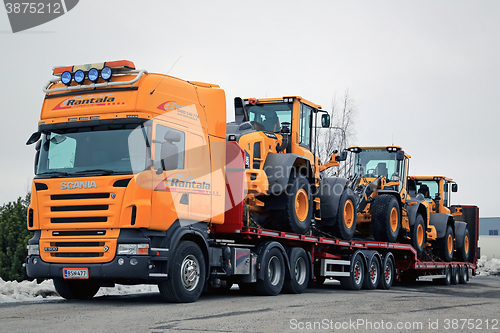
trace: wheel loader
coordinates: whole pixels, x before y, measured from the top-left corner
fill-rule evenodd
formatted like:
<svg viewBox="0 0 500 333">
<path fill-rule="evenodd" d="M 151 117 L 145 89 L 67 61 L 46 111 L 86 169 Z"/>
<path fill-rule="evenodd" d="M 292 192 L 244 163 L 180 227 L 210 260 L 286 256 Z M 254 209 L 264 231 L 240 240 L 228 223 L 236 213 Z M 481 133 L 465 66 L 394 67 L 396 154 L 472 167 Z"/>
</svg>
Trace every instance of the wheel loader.
<svg viewBox="0 0 500 333">
<path fill-rule="evenodd" d="M 436 186 L 441 191 L 436 193 L 433 201 L 417 192 L 426 189 L 424 184 L 421 189 L 417 187 L 419 183 L 414 177 L 408 177 L 409 162 L 410 156 L 397 146 L 367 147 L 356 147 L 347 148 L 354 155 L 352 159 L 353 169 L 348 187 L 352 188 L 357 198 L 357 232 L 363 236 L 371 237 L 379 241 L 395 242 L 399 241 L 408 242 L 415 248 L 418 257 L 422 257 L 426 247 L 431 248 L 445 261 L 451 261 L 453 257 L 455 244 L 454 239 L 457 230 L 462 238 L 465 223 L 455 222 L 449 210 L 443 204 L 444 192 L 452 182 L 450 178 L 436 177 L 435 183 L 439 178 L 443 182 Z M 463 248 L 463 241 L 458 241 L 457 247 Z M 456 184 L 451 189 L 456 189 Z"/>
<path fill-rule="evenodd" d="M 329 128 L 331 116 L 319 106 L 299 96 L 285 96 L 287 97 L 258 99 L 254 98 L 243 99 L 239 97 L 235 98 L 235 121 L 227 124 L 227 141 L 236 141 L 245 151 L 246 195 L 245 199 L 246 219 L 262 227 L 283 231 L 289 231 L 300 234 L 307 234 L 311 229 L 311 224 L 314 220 L 330 226 L 342 225 L 337 235 L 349 240 L 355 232 L 356 223 L 355 198 L 351 190 L 347 188 L 348 180 L 340 177 L 322 178 L 321 172 L 337 164 L 347 156 L 347 151 L 341 154 L 331 153 L 329 162 L 321 164 L 318 154 L 318 128 Z"/>
<path fill-rule="evenodd" d="M 423 198 L 428 205 L 430 232 L 427 233 L 428 246 L 440 257 L 447 261 L 451 261 L 454 257 L 460 261 L 468 261 L 469 257 L 470 243 L 470 237 L 468 227 L 466 222 L 462 221 L 462 208 L 459 206 L 452 206 L 450 199 L 451 192 L 458 192 L 458 184 L 453 179 L 443 176 L 413 176 L 408 178 L 408 184 L 411 189 L 409 192 L 410 196 Z"/>
</svg>

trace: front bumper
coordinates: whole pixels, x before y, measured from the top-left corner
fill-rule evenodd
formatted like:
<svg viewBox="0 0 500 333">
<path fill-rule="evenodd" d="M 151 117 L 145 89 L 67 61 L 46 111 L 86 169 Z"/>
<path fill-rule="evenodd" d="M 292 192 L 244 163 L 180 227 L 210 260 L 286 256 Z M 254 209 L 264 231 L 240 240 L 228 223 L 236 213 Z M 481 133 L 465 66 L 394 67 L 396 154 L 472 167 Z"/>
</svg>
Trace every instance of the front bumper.
<svg viewBox="0 0 500 333">
<path fill-rule="evenodd" d="M 116 256 L 111 262 L 103 263 L 84 264 L 50 263 L 45 262 L 37 255 L 32 255 L 27 257 L 26 269 L 29 277 L 34 278 L 63 278 L 63 268 L 88 268 L 89 279 L 99 279 L 103 280 L 118 279 L 131 279 L 148 280 L 162 278 L 167 278 L 166 274 L 158 274 L 158 269 L 157 264 L 152 261 L 150 256 Z M 123 264 L 119 264 L 120 259 L 123 259 Z M 133 263 L 136 259 L 136 264 L 132 266 L 131 260 Z"/>
</svg>

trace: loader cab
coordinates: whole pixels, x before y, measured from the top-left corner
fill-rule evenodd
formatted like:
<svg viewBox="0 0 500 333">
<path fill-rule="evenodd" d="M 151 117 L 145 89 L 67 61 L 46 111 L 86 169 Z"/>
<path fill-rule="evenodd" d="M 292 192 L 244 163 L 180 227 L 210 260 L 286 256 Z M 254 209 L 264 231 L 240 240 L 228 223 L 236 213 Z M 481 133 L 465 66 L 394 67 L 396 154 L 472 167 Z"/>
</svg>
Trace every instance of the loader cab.
<svg viewBox="0 0 500 333">
<path fill-rule="evenodd" d="M 387 147 L 349 147 L 348 150 L 355 155 L 353 157 L 353 173 L 360 175 L 364 182 L 368 183 L 380 178 L 380 179 L 385 178 L 385 182 L 397 182 L 400 184 L 394 190 L 401 192 L 402 189 L 406 187 L 406 178 L 409 165 L 409 155 L 405 154 L 401 147 L 393 146 L 389 146 Z"/>
<path fill-rule="evenodd" d="M 450 213 L 451 199 L 451 192 L 458 192 L 458 185 L 450 178 L 442 176 L 419 176 L 415 177 L 409 177 L 416 182 L 417 195 L 421 195 L 426 201 L 428 201 L 435 212 L 444 213 Z"/>
</svg>

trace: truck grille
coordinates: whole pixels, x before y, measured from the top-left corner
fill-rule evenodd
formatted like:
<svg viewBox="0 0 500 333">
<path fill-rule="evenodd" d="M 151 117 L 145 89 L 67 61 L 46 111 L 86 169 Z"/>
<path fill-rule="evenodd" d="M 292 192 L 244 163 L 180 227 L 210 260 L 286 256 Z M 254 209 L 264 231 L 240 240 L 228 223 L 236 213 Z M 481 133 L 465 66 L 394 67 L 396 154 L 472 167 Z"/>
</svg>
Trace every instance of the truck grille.
<svg viewBox="0 0 500 333">
<path fill-rule="evenodd" d="M 68 238 L 55 241 L 51 241 L 43 239 L 40 240 L 40 252 L 42 259 L 49 262 L 68 263 L 101 262 L 109 262 L 114 258 L 116 250 L 116 239 L 91 239 L 87 238 L 83 239 L 73 236 L 72 238 Z"/>
</svg>

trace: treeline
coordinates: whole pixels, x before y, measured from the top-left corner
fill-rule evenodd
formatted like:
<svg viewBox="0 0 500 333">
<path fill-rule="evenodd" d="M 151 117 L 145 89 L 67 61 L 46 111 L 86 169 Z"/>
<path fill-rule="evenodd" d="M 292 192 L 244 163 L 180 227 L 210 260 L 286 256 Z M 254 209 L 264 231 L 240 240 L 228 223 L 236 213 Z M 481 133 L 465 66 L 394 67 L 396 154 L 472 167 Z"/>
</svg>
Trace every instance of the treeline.
<svg viewBox="0 0 500 333">
<path fill-rule="evenodd" d="M 0 278 L 6 281 L 11 281 L 15 280 L 20 281 L 27 279 L 26 270 L 22 265 L 25 261 L 27 254 L 27 244 L 29 239 L 33 236 L 33 232 L 28 231 L 27 226 L 27 211 L 30 201 L 30 193 L 23 198 L 19 197 L 16 201 L 5 204 L 0 207 Z"/>
</svg>

